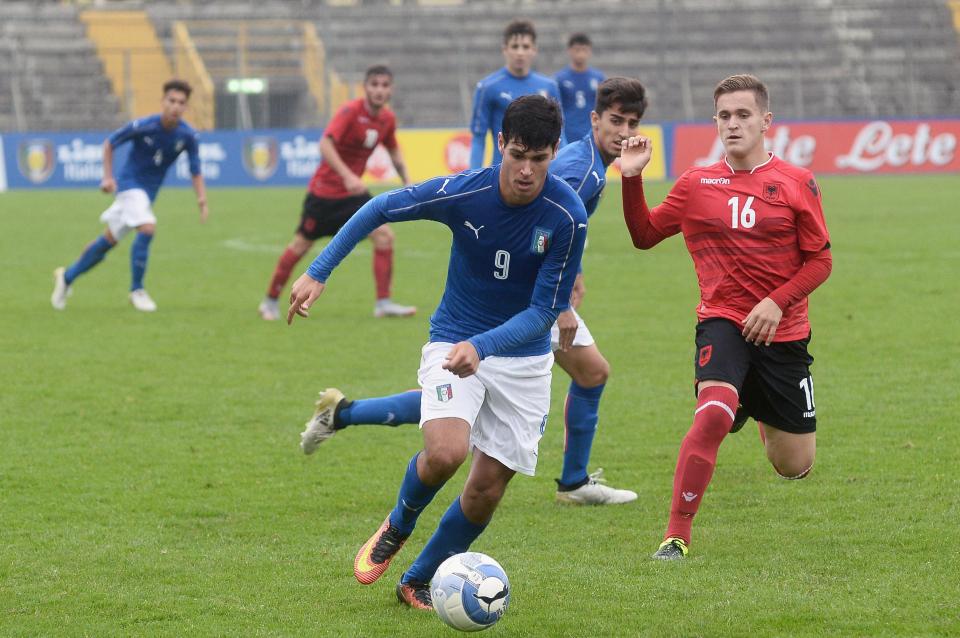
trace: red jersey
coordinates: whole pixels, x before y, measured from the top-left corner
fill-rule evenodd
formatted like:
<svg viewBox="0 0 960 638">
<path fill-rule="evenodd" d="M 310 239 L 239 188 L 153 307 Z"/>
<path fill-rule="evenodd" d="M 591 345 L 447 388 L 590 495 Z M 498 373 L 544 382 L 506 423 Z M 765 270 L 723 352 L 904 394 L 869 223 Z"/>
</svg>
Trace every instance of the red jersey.
<svg viewBox="0 0 960 638">
<path fill-rule="evenodd" d="M 396 121 L 394 114 L 388 107 L 382 107 L 376 116 L 370 115 L 363 97 L 345 103 L 330 121 L 322 134 L 331 139 L 340 157 L 353 173 L 359 176 L 363 175 L 368 160 L 378 143 L 391 150 L 398 148 L 395 135 Z M 322 160 L 309 184 L 309 190 L 317 197 L 328 199 L 342 199 L 350 196 L 339 174 Z"/>
<path fill-rule="evenodd" d="M 823 214 L 820 192 L 812 173 L 771 155 L 769 160 L 749 171 L 734 171 L 725 160 L 706 167 L 692 167 L 682 174 L 664 201 L 650 212 L 650 225 L 666 237 L 682 232 L 695 266 L 701 293 L 701 301 L 697 308 L 698 319 L 728 318 L 739 326 L 756 304 L 793 277 L 804 263 L 804 252 L 815 253 L 829 246 L 829 237 Z M 785 308 L 775 336 L 777 342 L 805 339 L 810 332 L 806 297 Z"/>
</svg>

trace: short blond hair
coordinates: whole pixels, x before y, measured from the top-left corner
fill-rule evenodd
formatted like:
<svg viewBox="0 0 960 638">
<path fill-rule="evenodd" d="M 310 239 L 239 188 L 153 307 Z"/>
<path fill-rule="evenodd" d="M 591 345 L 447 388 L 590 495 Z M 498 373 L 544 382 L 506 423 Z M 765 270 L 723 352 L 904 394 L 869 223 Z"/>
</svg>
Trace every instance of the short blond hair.
<svg viewBox="0 0 960 638">
<path fill-rule="evenodd" d="M 736 74 L 728 77 L 717 84 L 714 93 L 715 107 L 719 96 L 726 94 L 741 91 L 753 91 L 756 101 L 762 113 L 768 112 L 770 103 L 768 90 L 765 84 L 757 77 L 751 74 Z"/>
</svg>

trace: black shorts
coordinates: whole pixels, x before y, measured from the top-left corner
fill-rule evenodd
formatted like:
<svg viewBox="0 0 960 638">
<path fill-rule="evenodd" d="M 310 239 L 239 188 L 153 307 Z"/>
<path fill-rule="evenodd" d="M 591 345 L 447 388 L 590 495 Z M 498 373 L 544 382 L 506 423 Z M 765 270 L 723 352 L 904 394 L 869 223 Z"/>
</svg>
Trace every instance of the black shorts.
<svg viewBox="0 0 960 638">
<path fill-rule="evenodd" d="M 337 199 L 329 199 L 319 198 L 309 191 L 304 201 L 300 224 L 295 231 L 312 241 L 323 237 L 335 235 L 347 222 L 372 196 L 368 193 Z"/>
<path fill-rule="evenodd" d="M 814 361 L 807 348 L 811 337 L 800 340 L 758 346 L 747 342 L 736 325 L 731 320 L 717 318 L 705 320 L 697 325 L 696 332 L 695 374 L 697 382 L 709 380 L 727 382 L 738 389 L 740 403 L 749 415 L 758 421 L 789 433 L 808 433 L 816 431 L 816 413 L 814 401 L 813 380 L 809 367 Z"/>
</svg>

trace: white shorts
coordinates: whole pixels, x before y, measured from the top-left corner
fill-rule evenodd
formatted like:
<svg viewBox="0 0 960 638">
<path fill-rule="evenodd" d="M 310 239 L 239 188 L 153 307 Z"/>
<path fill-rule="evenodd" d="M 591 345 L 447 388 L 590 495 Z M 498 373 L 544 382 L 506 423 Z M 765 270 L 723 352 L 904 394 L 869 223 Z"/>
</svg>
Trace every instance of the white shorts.
<svg viewBox="0 0 960 638">
<path fill-rule="evenodd" d="M 148 195 L 143 189 L 128 189 L 116 194 L 114 202 L 100 217 L 100 221 L 107 225 L 112 236 L 118 242 L 131 230 L 145 224 L 156 224 L 157 220 L 153 213 Z"/>
<path fill-rule="evenodd" d="M 578 322 L 578 327 L 573 341 L 572 346 L 577 347 L 584 347 L 594 345 L 595 341 L 585 323 L 576 311 L 571 308 Z M 559 350 L 559 330 L 556 321 L 551 328 L 551 347 L 554 351 Z"/>
<path fill-rule="evenodd" d="M 439 418 L 461 418 L 471 425 L 470 444 L 514 471 L 531 476 L 535 474 L 539 441 L 545 430 L 549 409 L 553 359 L 553 354 L 524 357 L 489 357 L 481 362 L 477 374 L 462 379 L 441 367 L 453 343 L 429 342 L 423 347 L 418 379 L 422 388 L 420 424 Z"/>
</svg>

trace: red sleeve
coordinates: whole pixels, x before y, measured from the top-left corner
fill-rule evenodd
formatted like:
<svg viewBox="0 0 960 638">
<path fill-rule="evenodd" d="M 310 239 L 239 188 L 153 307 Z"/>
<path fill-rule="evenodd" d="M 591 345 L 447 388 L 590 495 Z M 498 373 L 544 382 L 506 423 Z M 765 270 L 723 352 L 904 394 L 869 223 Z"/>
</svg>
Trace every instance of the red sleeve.
<svg viewBox="0 0 960 638">
<path fill-rule="evenodd" d="M 804 253 L 805 261 L 794 277 L 768 295 L 770 299 L 774 301 L 781 310 L 785 311 L 790 305 L 808 296 L 828 278 L 832 269 L 832 256 L 828 247 L 815 253 Z"/>
<path fill-rule="evenodd" d="M 392 113 L 384 138 L 382 141 L 383 145 L 388 149 L 393 150 L 399 146 L 395 136 L 396 128 L 396 120 Z"/>
<path fill-rule="evenodd" d="M 344 134 L 353 120 L 354 112 L 352 105 L 348 103 L 341 108 L 328 123 L 323 133 L 324 137 L 329 137 L 337 144 L 341 143 Z"/>
<path fill-rule="evenodd" d="M 830 242 L 823 211 L 820 191 L 815 179 L 811 173 L 807 172 L 805 176 L 798 183 L 797 197 L 793 207 L 796 217 L 797 237 L 800 250 L 806 253 L 815 253 L 829 247 Z"/>
<path fill-rule="evenodd" d="M 622 193 L 624 218 L 635 247 L 641 249 L 649 249 L 667 237 L 656 230 L 650 223 L 651 214 L 645 199 L 641 175 L 630 177 L 624 177 L 622 181 Z"/>
<path fill-rule="evenodd" d="M 682 228 L 681 224 L 684 217 L 689 196 L 689 171 L 685 171 L 677 180 L 665 199 L 651 211 L 651 225 L 665 237 L 671 236 L 680 233 Z"/>
</svg>

